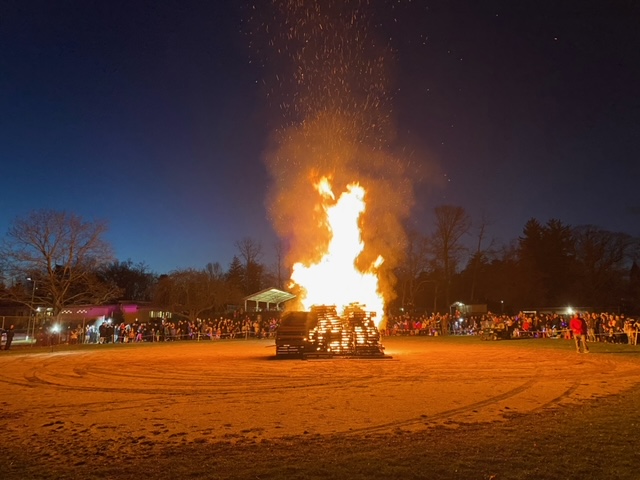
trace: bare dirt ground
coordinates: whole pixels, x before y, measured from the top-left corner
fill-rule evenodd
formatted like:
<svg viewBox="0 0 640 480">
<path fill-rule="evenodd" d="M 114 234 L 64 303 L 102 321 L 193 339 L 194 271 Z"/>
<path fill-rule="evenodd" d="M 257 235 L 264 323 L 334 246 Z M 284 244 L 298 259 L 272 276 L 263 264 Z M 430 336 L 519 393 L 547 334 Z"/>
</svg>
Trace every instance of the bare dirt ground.
<svg viewBox="0 0 640 480">
<path fill-rule="evenodd" d="M 89 478 L 99 465 L 112 463 L 114 459 L 152 458 L 181 448 L 217 445 L 270 444 L 295 438 L 363 438 L 396 434 L 400 431 L 412 434 L 446 427 L 506 422 L 518 415 L 538 414 L 563 405 L 577 404 L 621 393 L 640 384 L 640 363 L 627 356 L 598 354 L 578 355 L 568 343 L 566 350 L 531 348 L 523 341 L 509 347 L 500 342 L 482 342 L 473 338 L 456 343 L 414 338 L 385 338 L 386 353 L 394 358 L 382 360 L 274 360 L 273 340 L 246 340 L 160 344 L 97 346 L 70 351 L 34 353 L 4 352 L 0 356 L 0 447 L 4 463 L 0 469 L 0 478 L 63 478 Z M 221 473 L 209 478 L 226 478 Z"/>
</svg>

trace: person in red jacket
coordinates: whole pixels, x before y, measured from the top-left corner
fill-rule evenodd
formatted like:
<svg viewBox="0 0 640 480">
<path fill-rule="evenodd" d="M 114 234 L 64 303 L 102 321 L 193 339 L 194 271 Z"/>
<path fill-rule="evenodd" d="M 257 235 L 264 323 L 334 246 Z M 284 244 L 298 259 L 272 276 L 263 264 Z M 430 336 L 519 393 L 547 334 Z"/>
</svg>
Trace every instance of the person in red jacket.
<svg viewBox="0 0 640 480">
<path fill-rule="evenodd" d="M 586 320 L 585 322 L 580 316 L 579 313 L 576 313 L 570 322 L 569 326 L 572 332 L 575 341 L 576 349 L 577 353 L 589 353 L 589 349 L 586 342 L 587 328 Z"/>
</svg>

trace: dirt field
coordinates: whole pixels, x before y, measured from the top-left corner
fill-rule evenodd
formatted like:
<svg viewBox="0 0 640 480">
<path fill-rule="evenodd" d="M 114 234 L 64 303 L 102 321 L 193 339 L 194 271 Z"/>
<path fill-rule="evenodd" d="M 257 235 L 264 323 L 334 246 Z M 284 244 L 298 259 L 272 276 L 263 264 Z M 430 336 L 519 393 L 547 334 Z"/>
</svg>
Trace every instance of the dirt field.
<svg viewBox="0 0 640 480">
<path fill-rule="evenodd" d="M 4 458 L 14 459 L 0 470 L 0 478 L 42 478 L 60 478 L 60 466 L 67 466 L 70 478 L 86 478 L 90 465 L 100 465 L 110 459 L 148 457 L 185 446 L 237 445 L 312 437 L 339 436 L 360 439 L 373 435 L 419 432 L 452 424 L 469 425 L 508 421 L 518 415 L 544 412 L 555 407 L 618 394 L 640 383 L 640 363 L 627 356 L 597 353 L 579 356 L 568 342 L 565 349 L 541 349 L 525 342 L 485 342 L 472 338 L 450 341 L 416 338 L 387 338 L 384 342 L 389 360 L 274 360 L 274 342 L 250 340 L 164 344 L 98 346 L 71 351 L 34 353 L 4 352 L 0 356 L 0 446 Z"/>
</svg>

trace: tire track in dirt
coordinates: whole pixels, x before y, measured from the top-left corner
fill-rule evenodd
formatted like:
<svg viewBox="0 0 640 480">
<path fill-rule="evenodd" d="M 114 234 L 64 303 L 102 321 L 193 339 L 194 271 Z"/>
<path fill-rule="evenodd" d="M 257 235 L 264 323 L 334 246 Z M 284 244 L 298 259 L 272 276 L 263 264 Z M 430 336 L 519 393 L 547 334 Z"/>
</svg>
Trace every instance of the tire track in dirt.
<svg viewBox="0 0 640 480">
<path fill-rule="evenodd" d="M 562 401 L 568 398 L 572 395 L 577 391 L 581 384 L 580 380 L 575 380 L 563 393 L 549 400 L 545 403 L 541 404 L 538 408 L 533 409 L 531 412 L 537 412 L 554 406 L 558 404 Z"/>
<path fill-rule="evenodd" d="M 344 433 L 348 435 L 371 433 L 380 433 L 398 428 L 407 427 L 450 418 L 496 404 L 520 394 L 530 389 L 539 382 L 535 379 L 531 379 L 523 384 L 504 393 L 476 402 L 464 406 L 442 411 L 435 414 L 422 416 L 418 418 L 413 418 L 406 420 L 386 423 L 364 428 L 350 430 Z"/>
<path fill-rule="evenodd" d="M 159 375 L 153 371 L 146 373 L 128 373 L 116 372 L 111 369 L 94 366 L 94 357 L 79 353 L 73 356 L 38 357 L 16 357 L 15 365 L 4 370 L 17 373 L 13 377 L 6 374 L 0 374 L 0 384 L 11 385 L 33 389 L 46 388 L 63 392 L 85 392 L 130 395 L 160 395 L 177 396 L 188 394 L 193 396 L 206 395 L 210 398 L 219 397 L 241 396 L 257 390 L 266 393 L 298 389 L 320 389 L 333 387 L 336 378 L 332 375 L 309 375 L 302 377 L 286 377 L 260 376 L 251 371 L 254 367 L 250 364 L 241 371 L 231 372 L 226 371 L 222 377 L 215 368 L 204 369 L 197 366 L 190 369 L 183 369 L 171 374 Z M 341 386 L 362 386 L 370 379 L 366 377 L 343 376 L 340 381 Z"/>
</svg>

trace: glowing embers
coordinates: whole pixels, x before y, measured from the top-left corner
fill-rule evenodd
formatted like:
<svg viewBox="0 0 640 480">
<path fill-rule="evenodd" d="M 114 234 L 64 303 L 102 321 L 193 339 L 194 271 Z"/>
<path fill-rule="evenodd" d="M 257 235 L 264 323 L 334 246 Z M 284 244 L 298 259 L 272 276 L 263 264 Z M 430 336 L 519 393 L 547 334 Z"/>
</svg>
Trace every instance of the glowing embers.
<svg viewBox="0 0 640 480">
<path fill-rule="evenodd" d="M 355 355 L 375 355 L 382 354 L 383 348 L 380 342 L 380 334 L 375 324 L 374 319 L 372 314 L 357 307 L 346 308 L 346 316 L 352 335 L 352 344 Z"/>
<path fill-rule="evenodd" d="M 343 354 L 351 352 L 351 342 L 350 333 L 345 322 L 337 314 L 335 306 L 314 306 L 312 310 L 317 316 L 317 323 L 314 329 L 309 332 L 309 340 L 314 346 L 316 352 L 324 352 L 332 354 Z"/>
<path fill-rule="evenodd" d="M 309 265 L 298 262 L 293 266 L 292 281 L 303 289 L 300 296 L 304 308 L 308 310 L 313 305 L 335 305 L 341 313 L 346 306 L 354 302 L 366 305 L 368 310 L 376 313 L 378 319 L 382 320 L 383 299 L 378 290 L 377 268 L 384 262 L 380 255 L 366 272 L 359 271 L 354 264 L 364 248 L 359 222 L 360 217 L 366 208 L 364 187 L 351 183 L 336 202 L 329 180 L 323 177 L 316 186 L 321 198 L 321 207 L 326 215 L 326 226 L 332 235 L 326 252 L 318 263 Z M 336 325 L 327 326 L 323 335 L 331 339 L 330 344 L 340 345 L 342 340 L 332 338 L 339 333 Z"/>
<path fill-rule="evenodd" d="M 353 304 L 346 307 L 344 316 L 338 316 L 335 306 L 314 306 L 311 311 L 313 315 L 317 315 L 317 322 L 315 326 L 309 333 L 309 342 L 313 347 L 309 350 L 319 356 L 325 355 L 358 356 L 384 356 L 384 348 L 380 342 L 380 335 L 373 319 L 375 314 L 363 311 L 360 305 Z"/>
</svg>

